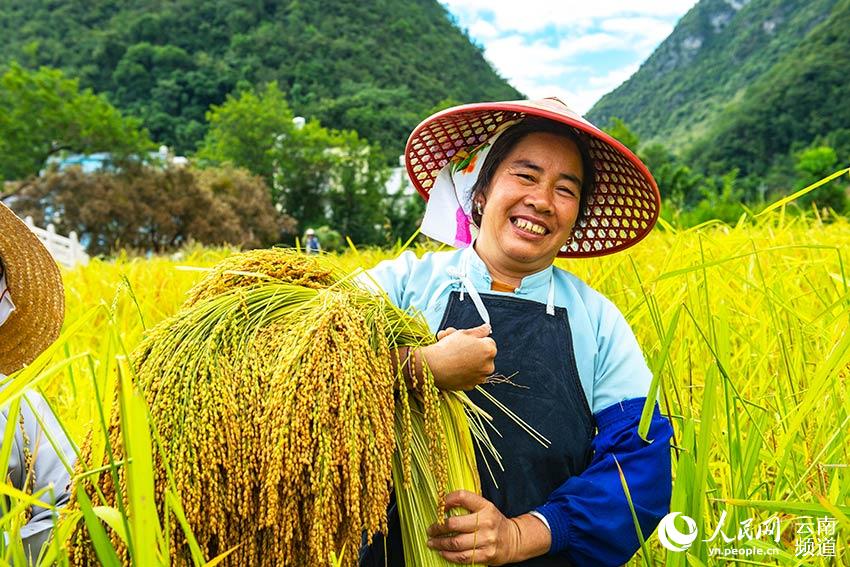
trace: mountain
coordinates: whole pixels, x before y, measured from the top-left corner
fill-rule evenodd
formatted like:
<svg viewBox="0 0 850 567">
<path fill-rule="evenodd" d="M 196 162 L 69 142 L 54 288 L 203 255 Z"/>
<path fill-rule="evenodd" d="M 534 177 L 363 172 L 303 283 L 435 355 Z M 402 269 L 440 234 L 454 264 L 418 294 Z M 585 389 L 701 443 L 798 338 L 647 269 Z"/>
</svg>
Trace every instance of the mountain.
<svg viewBox="0 0 850 567">
<path fill-rule="evenodd" d="M 850 59 L 850 0 L 700 0 L 680 21 L 672 33 L 629 80 L 603 98 L 590 110 L 589 119 L 605 125 L 613 116 L 623 119 L 644 142 L 661 142 L 693 164 L 714 172 L 738 168 L 742 175 L 764 175 L 795 151 L 814 143 L 827 143 L 839 150 L 840 159 L 850 158 L 850 76 L 845 72 Z"/>
<path fill-rule="evenodd" d="M 348 0 L 62 0 L 0 0 L 0 61 L 16 60 L 27 68 L 45 65 L 59 68 L 110 99 L 122 111 L 142 118 L 154 139 L 184 152 L 193 150 L 206 132 L 205 114 L 211 104 L 221 104 L 229 93 L 275 80 L 286 94 L 296 114 L 319 118 L 326 126 L 356 130 L 363 136 L 384 146 L 388 156 L 400 154 L 409 131 L 437 105 L 493 99 L 522 97 L 483 58 L 482 49 L 471 41 L 436 0 L 371 0 L 359 3 Z"/>
</svg>

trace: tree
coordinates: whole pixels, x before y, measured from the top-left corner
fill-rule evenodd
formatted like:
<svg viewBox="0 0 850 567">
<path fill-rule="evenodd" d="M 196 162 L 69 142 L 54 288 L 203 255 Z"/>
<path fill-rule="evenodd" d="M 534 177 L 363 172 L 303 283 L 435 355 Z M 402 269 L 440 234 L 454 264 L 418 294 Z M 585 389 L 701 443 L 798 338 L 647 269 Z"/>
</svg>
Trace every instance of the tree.
<svg viewBox="0 0 850 567">
<path fill-rule="evenodd" d="M 0 77 L 0 177 L 4 180 L 22 179 L 38 173 L 44 166 L 49 157 L 61 151 L 80 153 L 108 152 L 117 160 L 153 149 L 153 144 L 137 119 L 125 117 L 104 98 L 87 89 L 81 91 L 77 81 L 66 77 L 61 71 L 44 67 L 35 72 L 27 70 L 13 62 L 8 70 Z"/>
<path fill-rule="evenodd" d="M 283 237 L 294 235 L 299 227 L 293 217 L 278 212 L 272 203 L 268 188 L 262 178 L 253 174 L 247 170 L 228 166 L 193 170 L 195 181 L 201 190 L 209 193 L 229 207 L 238 220 L 240 237 L 229 241 L 250 248 L 278 243 Z"/>
<path fill-rule="evenodd" d="M 795 154 L 795 169 L 797 177 L 794 189 L 799 190 L 833 173 L 838 169 L 838 158 L 834 148 L 827 146 L 812 146 Z M 835 182 L 822 186 L 817 189 L 802 196 L 799 200 L 800 207 L 809 208 L 813 202 L 820 207 L 827 207 L 841 213 L 848 209 L 847 188 L 837 180 Z"/>
<path fill-rule="evenodd" d="M 381 227 L 384 217 L 384 186 L 388 173 L 380 148 L 371 145 L 352 131 L 338 131 L 326 128 L 314 119 L 299 127 L 295 127 L 289 106 L 276 84 L 271 83 L 259 94 L 247 91 L 236 97 L 231 97 L 222 105 L 209 112 L 210 127 L 198 157 L 208 163 L 233 163 L 264 177 L 269 185 L 273 202 L 296 219 L 301 226 L 318 226 L 327 224 L 357 242 L 377 243 L 382 240 Z"/>
<path fill-rule="evenodd" d="M 389 176 L 389 172 L 385 165 L 380 149 L 369 145 L 365 140 L 361 140 L 355 132 L 347 131 L 337 134 L 335 158 L 330 170 L 331 177 L 327 199 L 329 206 L 332 225 L 353 241 L 374 244 L 382 243 L 386 201 L 385 185 Z"/>
<path fill-rule="evenodd" d="M 449 19 L 447 10 L 438 2 L 411 2 L 401 5 L 394 2 L 354 2 L 347 0 L 260 1 L 256 0 L 107 1 L 65 0 L 14 0 L 0 3 L 0 61 L 18 60 L 29 66 L 57 65 L 95 91 L 106 93 L 112 103 L 126 113 L 143 119 L 153 138 L 185 154 L 197 150 L 206 132 L 205 114 L 211 106 L 224 104 L 227 94 L 239 92 L 241 83 L 255 88 L 276 80 L 296 114 L 318 118 L 326 127 L 354 131 L 380 145 L 394 165 L 411 130 L 424 118 L 436 101 L 449 98 L 462 102 L 517 99 L 523 97 L 494 71 L 481 52 Z"/>
<path fill-rule="evenodd" d="M 653 143 L 641 148 L 640 155 L 641 160 L 645 163 L 656 181 L 663 199 L 676 208 L 680 209 L 696 203 L 700 197 L 699 187 L 703 184 L 705 178 L 701 174 L 693 172 L 688 166 L 680 163 L 672 153 L 664 145 Z"/>
<path fill-rule="evenodd" d="M 209 128 L 197 154 L 198 160 L 216 163 L 229 162 L 263 177 L 268 187 L 273 187 L 277 148 L 286 140 L 291 138 L 294 131 L 293 114 L 283 94 L 275 83 L 270 83 L 258 94 L 247 89 L 236 96 L 229 95 L 223 104 L 211 107 L 206 116 L 209 123 Z"/>
<path fill-rule="evenodd" d="M 52 171 L 38 178 L 22 191 L 15 203 L 16 212 L 37 218 L 39 224 L 54 223 L 60 232 L 76 231 L 89 252 L 95 254 L 107 254 L 119 248 L 129 248 L 160 253 L 179 247 L 193 240 L 206 244 L 230 244 L 245 247 L 267 246 L 280 240 L 281 231 L 294 232 L 295 226 L 292 220 L 280 216 L 272 205 L 263 180 L 243 170 L 228 168 L 199 171 L 189 168 L 170 168 L 163 170 L 140 166 L 126 168 L 117 173 L 103 172 L 86 175 L 78 167 L 61 172 Z"/>
<path fill-rule="evenodd" d="M 399 191 L 387 199 L 387 214 L 385 231 L 391 244 L 397 241 L 405 242 L 419 229 L 424 215 L 426 203 L 417 192 L 411 195 Z"/>
<path fill-rule="evenodd" d="M 411 108 L 412 95 L 409 88 L 401 86 L 392 88 L 380 88 L 372 85 L 348 81 L 343 84 L 341 92 L 333 98 L 327 98 L 311 106 L 309 110 L 315 115 L 322 117 L 323 123 L 338 125 L 362 133 L 370 132 L 370 140 L 387 149 L 383 154 L 386 163 L 397 163 L 400 147 L 409 135 L 412 128 L 423 118 L 434 112 Z"/>
<path fill-rule="evenodd" d="M 605 132 L 612 136 L 634 152 L 636 152 L 639 145 L 639 139 L 637 135 L 628 128 L 624 121 L 617 117 L 613 117 L 608 128 L 605 129 Z"/>
</svg>

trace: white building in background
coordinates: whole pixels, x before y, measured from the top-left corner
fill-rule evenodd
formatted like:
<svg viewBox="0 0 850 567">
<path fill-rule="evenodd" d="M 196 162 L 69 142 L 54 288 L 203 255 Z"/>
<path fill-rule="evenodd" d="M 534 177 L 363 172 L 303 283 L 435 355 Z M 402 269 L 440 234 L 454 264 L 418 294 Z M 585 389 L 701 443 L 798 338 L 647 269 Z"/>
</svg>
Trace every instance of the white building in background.
<svg viewBox="0 0 850 567">
<path fill-rule="evenodd" d="M 110 169 L 112 165 L 112 156 L 108 151 L 90 154 L 72 154 L 61 156 L 52 156 L 48 158 L 45 169 L 38 173 L 42 176 L 48 168 L 54 167 L 59 171 L 64 171 L 72 167 L 79 167 L 83 173 L 93 173 Z M 157 152 L 148 152 L 148 158 L 150 162 L 179 167 L 183 167 L 189 164 L 188 157 L 174 155 L 167 146 L 161 145 Z"/>
<path fill-rule="evenodd" d="M 391 169 L 391 174 L 385 186 L 387 195 L 394 195 L 400 192 L 406 195 L 414 195 L 416 191 L 411 182 L 404 166 L 404 155 L 399 155 L 399 166 Z"/>
</svg>

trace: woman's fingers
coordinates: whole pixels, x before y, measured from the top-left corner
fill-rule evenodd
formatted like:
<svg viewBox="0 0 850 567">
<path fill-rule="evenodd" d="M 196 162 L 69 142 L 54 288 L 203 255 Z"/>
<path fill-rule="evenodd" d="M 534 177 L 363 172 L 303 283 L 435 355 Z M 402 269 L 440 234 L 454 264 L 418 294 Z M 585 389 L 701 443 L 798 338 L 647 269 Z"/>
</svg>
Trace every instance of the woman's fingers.
<svg viewBox="0 0 850 567">
<path fill-rule="evenodd" d="M 478 513 L 457 516 L 453 516 L 446 519 L 442 522 L 433 524 L 427 530 L 427 535 L 432 538 L 437 538 L 460 533 L 472 533 L 481 527 L 480 520 Z"/>
<path fill-rule="evenodd" d="M 480 338 L 488 337 L 492 332 L 491 326 L 487 323 L 480 325 L 480 326 L 468 329 L 464 329 L 463 332 L 472 336 Z"/>
<path fill-rule="evenodd" d="M 448 336 L 457 331 L 457 329 L 453 327 L 448 327 L 445 329 L 441 330 L 437 332 L 436 337 L 438 341 L 443 339 L 444 337 Z"/>
<path fill-rule="evenodd" d="M 471 513 L 483 510 L 489 506 L 493 506 L 491 502 L 486 499 L 482 496 L 473 492 L 465 490 L 457 490 L 446 495 L 445 500 L 445 505 L 446 509 L 457 508 L 462 508 L 467 510 Z"/>
</svg>

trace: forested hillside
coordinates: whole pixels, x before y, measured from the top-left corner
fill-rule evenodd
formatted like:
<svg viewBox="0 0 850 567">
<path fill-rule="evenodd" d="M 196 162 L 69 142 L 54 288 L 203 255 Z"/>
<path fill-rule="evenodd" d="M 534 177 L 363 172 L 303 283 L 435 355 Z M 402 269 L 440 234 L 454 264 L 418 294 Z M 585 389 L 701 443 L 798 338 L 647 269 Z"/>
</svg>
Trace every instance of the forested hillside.
<svg viewBox="0 0 850 567">
<path fill-rule="evenodd" d="M 753 203 L 800 187 L 831 172 L 850 162 L 850 43 L 850 0 L 701 0 L 680 21 L 674 31 L 630 79 L 604 97 L 589 112 L 590 119 L 605 125 L 618 116 L 641 141 L 642 153 L 662 156 L 661 163 L 668 163 L 661 146 L 676 160 L 668 170 L 682 173 L 661 191 L 678 192 L 686 204 L 712 191 L 710 183 L 683 181 L 693 172 L 717 178 L 714 187 L 728 186 L 731 197 Z M 841 210 L 846 200 L 842 186 L 818 193 L 819 203 Z"/>
<path fill-rule="evenodd" d="M 744 175 L 765 175 L 771 172 L 781 172 L 787 154 L 811 144 L 824 144 L 835 149 L 842 164 L 850 162 L 850 75 L 847 70 L 850 63 L 850 0 L 840 0 L 825 20 L 812 28 L 805 38 L 765 73 L 753 80 L 741 99 L 728 106 L 715 117 L 705 135 L 698 139 L 685 155 L 694 163 L 711 169 L 735 167 Z"/>
<path fill-rule="evenodd" d="M 797 47 L 812 40 L 811 34 L 833 14 L 838 0 L 701 0 L 680 21 L 674 30 L 632 77 L 599 101 L 589 112 L 590 119 L 605 123 L 613 116 L 621 118 L 642 138 L 648 140 L 664 140 L 677 144 L 692 142 L 702 136 L 728 107 L 747 97 L 747 89 L 762 78 L 776 79 L 773 66 L 792 55 Z"/>
<path fill-rule="evenodd" d="M 212 104 L 221 104 L 228 93 L 276 80 L 296 114 L 320 119 L 327 127 L 352 130 L 383 147 L 388 158 L 401 152 L 407 134 L 426 113 L 439 104 L 522 96 L 493 71 L 478 48 L 453 24 L 447 11 L 435 0 L 375 0 L 363 3 L 344 0 L 67 0 L 0 0 L 0 62 L 15 60 L 29 68 L 44 65 L 59 68 L 85 86 L 105 94 L 123 113 L 141 118 L 154 140 L 173 146 L 180 152 L 192 152 L 206 132 L 205 114 Z"/>
</svg>

